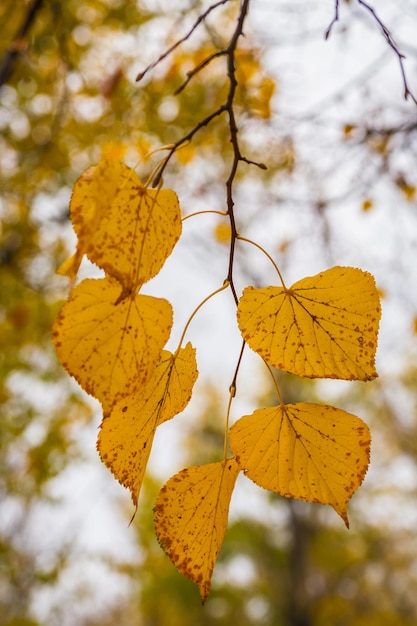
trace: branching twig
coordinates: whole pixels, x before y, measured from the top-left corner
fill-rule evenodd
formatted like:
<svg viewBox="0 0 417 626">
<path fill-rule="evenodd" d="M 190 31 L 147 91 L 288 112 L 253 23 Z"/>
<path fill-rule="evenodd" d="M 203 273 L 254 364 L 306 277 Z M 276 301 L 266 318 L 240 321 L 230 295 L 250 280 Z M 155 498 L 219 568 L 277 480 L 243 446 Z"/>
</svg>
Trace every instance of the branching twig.
<svg viewBox="0 0 417 626">
<path fill-rule="evenodd" d="M 399 62 L 402 77 L 404 92 L 404 98 L 407 100 L 409 96 L 417 106 L 417 99 L 414 95 L 409 87 L 404 66 L 404 61 L 406 57 L 401 51 L 395 42 L 389 30 L 379 17 L 374 8 L 369 3 L 364 0 L 357 0 L 358 4 L 368 11 L 380 29 L 387 43 L 396 55 Z M 331 33 L 333 27 L 336 22 L 339 21 L 339 0 L 335 0 L 335 13 L 333 18 L 325 32 L 325 39 L 328 39 Z"/>
<path fill-rule="evenodd" d="M 161 164 L 160 168 L 158 169 L 152 182 L 152 187 L 156 187 L 160 184 L 163 173 L 173 155 L 178 149 L 181 146 L 191 141 L 196 134 L 203 128 L 212 122 L 217 117 L 227 110 L 226 108 L 226 104 L 225 103 L 198 123 L 191 131 L 175 142 L 169 150 L 167 155 Z"/>
<path fill-rule="evenodd" d="M 189 39 L 198 27 L 208 16 L 211 12 L 220 6 L 227 4 L 231 0 L 219 0 L 219 1 L 209 6 L 207 10 L 200 15 L 194 23 L 190 30 L 184 36 L 178 40 L 170 47 L 163 53 L 153 62 L 149 65 L 140 73 L 136 76 L 136 81 L 142 80 L 144 76 L 162 62 L 166 58 L 183 43 Z"/>
<path fill-rule="evenodd" d="M 196 133 L 209 124 L 216 118 L 224 113 L 228 115 L 229 137 L 233 152 L 233 158 L 228 178 L 226 182 L 226 196 L 227 214 L 229 218 L 231 229 L 231 236 L 228 271 L 226 280 L 230 286 L 236 304 L 239 303 L 233 280 L 233 271 L 235 247 L 238 236 L 234 212 L 233 186 L 240 161 L 266 170 L 265 164 L 255 162 L 245 157 L 241 153 L 238 140 L 238 127 L 235 114 L 234 105 L 237 86 L 235 55 L 239 38 L 243 35 L 243 26 L 248 10 L 250 0 L 242 0 L 239 14 L 236 22 L 236 26 L 229 43 L 227 47 L 209 55 L 189 73 L 187 80 L 182 84 L 177 93 L 183 90 L 191 79 L 194 76 L 215 59 L 222 56 L 227 58 L 227 75 L 229 83 L 229 89 L 225 103 L 202 120 L 187 134 L 173 144 L 153 179 L 153 186 L 160 184 L 163 173 L 175 151 L 182 145 L 192 140 Z M 199 19 L 196 24 L 203 21 Z M 165 56 L 161 55 L 160 59 Z"/>
<path fill-rule="evenodd" d="M 228 272 L 227 276 L 236 305 L 238 304 L 238 297 L 234 286 L 233 277 L 233 270 L 235 246 L 238 235 L 235 219 L 234 210 L 233 187 L 234 180 L 238 169 L 239 162 L 243 160 L 238 141 L 238 128 L 235 115 L 234 106 L 234 102 L 237 86 L 235 57 L 238 40 L 243 34 L 243 26 L 248 10 L 250 0 L 242 0 L 240 13 L 237 22 L 235 30 L 227 50 L 228 60 L 227 67 L 229 82 L 229 91 L 226 103 L 226 108 L 229 120 L 230 141 L 232 145 L 233 153 L 233 160 L 228 178 L 226 182 L 227 210 L 229 217 L 231 229 L 231 237 Z"/>
<path fill-rule="evenodd" d="M 409 96 L 415 104 L 417 104 L 417 100 L 409 88 L 405 72 L 404 63 L 405 55 L 400 50 L 394 41 L 390 32 L 375 12 L 375 9 L 363 0 L 357 0 L 359 4 L 365 8 L 372 16 L 378 25 L 385 39 L 398 58 L 403 81 L 404 91 L 404 99 L 408 99 Z"/>
<path fill-rule="evenodd" d="M 233 191 L 234 183 L 240 161 L 266 170 L 266 165 L 251 160 L 242 155 L 238 140 L 238 127 L 235 112 L 235 97 L 238 84 L 236 76 L 236 52 L 239 39 L 243 36 L 243 26 L 248 12 L 250 0 L 242 0 L 234 31 L 227 47 L 210 54 L 193 69 L 189 72 L 186 81 L 176 90 L 177 94 L 185 88 L 193 77 L 205 68 L 216 58 L 225 57 L 227 64 L 227 75 L 229 86 L 226 101 L 192 128 L 188 133 L 178 140 L 170 147 L 167 155 L 161 163 L 153 178 L 152 185 L 157 187 L 161 182 L 162 176 L 172 156 L 180 146 L 192 140 L 195 135 L 203 128 L 207 126 L 216 118 L 226 113 L 228 118 L 229 138 L 232 148 L 233 155 L 229 173 L 226 183 L 226 213 L 230 219 L 231 235 L 228 270 L 225 280 L 230 287 L 234 300 L 238 304 L 238 298 L 233 280 L 233 271 L 236 242 L 238 238 L 238 233 L 235 220 Z M 186 36 L 177 42 L 151 65 L 145 71 L 155 66 L 190 35 L 209 12 L 224 2 L 218 2 L 210 7 L 195 23 L 193 27 Z"/>
<path fill-rule="evenodd" d="M 185 81 L 180 85 L 180 87 L 175 90 L 174 95 L 179 95 L 186 87 L 192 78 L 195 76 L 203 69 L 208 65 L 216 58 L 218 58 L 227 54 L 227 50 L 221 50 L 213 53 L 207 57 L 199 64 L 187 73 L 187 77 Z"/>
<path fill-rule="evenodd" d="M 189 132 L 170 147 L 167 155 L 161 163 L 154 176 L 152 183 L 154 187 L 160 184 L 164 171 L 173 155 L 180 146 L 192 140 L 198 132 L 224 113 L 228 116 L 229 139 L 233 155 L 229 173 L 226 183 L 226 214 L 229 218 L 231 232 L 227 275 L 224 282 L 224 286 L 230 287 L 236 306 L 239 302 L 233 280 L 235 248 L 239 235 L 237 230 L 234 209 L 234 183 L 240 162 L 266 169 L 265 164 L 255 162 L 242 155 L 239 144 L 238 137 L 239 130 L 235 113 L 235 100 L 238 83 L 236 76 L 236 52 L 239 40 L 243 35 L 243 27 L 249 8 L 250 0 L 241 0 L 240 10 L 237 19 L 235 28 L 228 45 L 224 48 L 209 55 L 189 73 L 184 83 L 178 88 L 176 93 L 180 93 L 188 85 L 189 81 L 212 62 L 216 58 L 225 57 L 227 64 L 227 75 L 229 87 L 226 99 L 224 103 L 194 126 Z M 186 37 L 177 42 L 142 73 L 141 77 L 150 69 L 156 65 L 189 36 L 209 12 L 224 2 L 218 2 L 210 7 L 196 22 Z M 232 384 L 230 390 L 229 413 L 231 401 L 236 392 L 236 380 L 243 353 L 245 342 L 243 342 L 241 351 Z M 226 420 L 225 449 L 226 450 L 228 427 L 228 420 Z"/>
</svg>

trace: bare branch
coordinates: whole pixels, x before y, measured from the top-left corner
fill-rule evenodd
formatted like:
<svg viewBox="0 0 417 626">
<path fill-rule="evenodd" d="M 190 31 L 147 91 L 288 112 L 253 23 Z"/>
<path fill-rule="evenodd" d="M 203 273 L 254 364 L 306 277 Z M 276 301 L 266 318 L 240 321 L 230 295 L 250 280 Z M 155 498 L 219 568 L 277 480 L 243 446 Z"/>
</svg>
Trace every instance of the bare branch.
<svg viewBox="0 0 417 626">
<path fill-rule="evenodd" d="M 373 7 L 363 0 L 357 0 L 359 5 L 363 6 L 372 16 L 374 20 L 375 20 L 388 44 L 397 56 L 400 66 L 403 81 L 404 91 L 404 98 L 407 100 L 409 96 L 417 106 L 417 100 L 410 89 L 407 80 L 404 65 L 405 55 L 400 50 L 393 38 L 389 30 L 379 17 Z"/>
<path fill-rule="evenodd" d="M 413 102 L 417 105 L 417 101 L 408 84 L 404 64 L 405 56 L 401 51 L 395 42 L 389 30 L 379 17 L 373 7 L 365 0 L 357 0 L 358 4 L 368 11 L 380 29 L 386 41 L 397 57 L 399 62 L 403 83 L 405 100 L 407 100 L 409 96 Z M 327 40 L 331 33 L 333 27 L 336 22 L 339 21 L 339 0 L 335 0 L 335 12 L 334 17 L 327 28 L 324 35 Z"/>
<path fill-rule="evenodd" d="M 229 173 L 226 183 L 226 196 L 227 214 L 230 222 L 231 232 L 228 271 L 225 281 L 229 284 L 234 300 L 238 304 L 238 298 L 233 280 L 233 274 L 235 247 L 238 236 L 234 211 L 234 200 L 233 196 L 234 182 L 240 162 L 252 165 L 264 170 L 266 166 L 262 163 L 253 161 L 242 155 L 238 140 L 238 126 L 235 113 L 235 97 L 238 84 L 236 76 L 236 52 L 239 39 L 244 35 L 243 27 L 249 8 L 250 0 L 241 0 L 240 8 L 235 27 L 227 47 L 210 54 L 190 71 L 186 80 L 177 90 L 176 95 L 185 89 L 191 79 L 204 69 L 215 59 L 221 57 L 226 57 L 227 63 L 227 75 L 229 87 L 226 99 L 224 103 L 194 126 L 188 133 L 174 143 L 170 148 L 167 155 L 153 176 L 152 184 L 154 188 L 160 184 L 164 172 L 173 155 L 180 146 L 191 141 L 198 132 L 224 113 L 228 116 L 229 138 L 232 148 L 233 154 Z M 185 37 L 179 40 L 146 69 L 144 73 L 154 67 L 192 34 L 197 26 L 201 23 L 208 12 L 224 2 L 218 2 L 198 18 L 193 27 Z"/>
<path fill-rule="evenodd" d="M 34 1 L 28 10 L 22 25 L 17 32 L 6 52 L 3 58 L 0 68 L 0 88 L 8 81 L 13 71 L 14 64 L 20 54 L 25 50 L 26 44 L 26 38 L 29 31 L 42 4 L 43 0 L 34 0 Z"/>
<path fill-rule="evenodd" d="M 207 10 L 201 14 L 199 16 L 191 28 L 188 33 L 178 40 L 170 47 L 163 53 L 153 62 L 149 65 L 140 73 L 136 76 L 136 81 L 140 81 L 149 71 L 153 69 L 158 65 L 183 43 L 189 39 L 200 24 L 207 18 L 209 14 L 220 6 L 227 4 L 231 0 L 219 0 L 219 1 L 209 6 Z"/>
<path fill-rule="evenodd" d="M 173 144 L 169 151 L 167 157 L 163 161 L 152 182 L 152 187 L 156 188 L 160 184 L 163 173 L 170 160 L 179 147 L 191 141 L 195 134 L 204 127 L 208 125 L 214 119 L 227 110 L 226 105 L 224 104 L 217 109 L 202 120 L 187 134 Z"/>
</svg>

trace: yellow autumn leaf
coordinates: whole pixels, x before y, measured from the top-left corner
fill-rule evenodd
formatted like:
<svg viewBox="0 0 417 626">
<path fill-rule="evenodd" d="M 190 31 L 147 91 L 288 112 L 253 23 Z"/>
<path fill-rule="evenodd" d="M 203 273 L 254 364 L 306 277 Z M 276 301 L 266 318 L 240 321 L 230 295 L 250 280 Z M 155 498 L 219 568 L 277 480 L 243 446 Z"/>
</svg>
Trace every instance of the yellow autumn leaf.
<svg viewBox="0 0 417 626">
<path fill-rule="evenodd" d="M 103 160 L 97 165 L 87 168 L 75 183 L 70 202 L 70 210 L 73 226 L 78 238 L 76 253 L 59 268 L 58 272 L 68 276 L 74 280 L 78 271 L 83 255 L 87 253 L 92 239 L 97 231 L 100 221 L 109 209 L 117 194 L 118 187 L 126 183 L 130 175 L 130 170 L 125 166 L 120 167 L 120 163 L 112 159 Z M 118 186 L 114 181 L 118 180 Z"/>
<path fill-rule="evenodd" d="M 77 257 L 78 265 L 83 254 L 87 254 L 89 259 L 121 282 L 126 293 L 132 292 L 158 273 L 180 237 L 182 227 L 179 203 L 175 192 L 169 189 L 147 189 L 141 182 L 134 170 L 116 160 L 106 160 L 87 169 L 75 183 L 70 204 L 71 216 L 78 239 Z"/>
<path fill-rule="evenodd" d="M 230 432 L 230 443 L 233 454 L 246 475 L 258 485 L 286 497 L 331 505 L 342 518 L 348 527 L 347 503 L 363 481 L 369 462 L 371 437 L 367 425 L 356 416 L 328 405 L 299 403 L 256 410 L 252 415 L 245 415 L 233 425 Z"/>
<path fill-rule="evenodd" d="M 104 413 L 108 412 L 118 399 L 133 392 L 149 380 L 160 358 L 161 351 L 169 337 L 172 325 L 172 308 L 169 302 L 163 299 L 142 295 L 131 296 L 120 301 L 121 287 L 117 280 L 110 277 L 100 279 L 86 279 L 74 288 L 69 299 L 60 312 L 53 327 L 53 339 L 58 356 L 63 366 L 79 383 L 83 389 L 102 402 Z"/>
<path fill-rule="evenodd" d="M 224 461 L 185 469 L 169 479 L 158 495 L 154 510 L 155 516 L 155 529 L 160 544 L 180 572 L 198 585 L 203 604 L 210 591 L 212 573 L 223 542 L 227 526 L 230 501 L 236 479 L 240 470 L 234 458 Z"/>
<path fill-rule="evenodd" d="M 130 490 L 133 502 L 136 507 L 150 453 L 156 427 L 184 410 L 191 397 L 192 390 L 198 374 L 194 348 L 189 344 L 174 355 L 167 351 L 163 351 L 161 359 L 148 383 L 135 392 L 116 403 L 109 416 L 103 419 L 98 437 L 97 448 L 101 458 L 119 482 Z"/>
<path fill-rule="evenodd" d="M 373 276 L 361 270 L 347 267 L 334 267 L 317 275 L 300 280 L 289 289 L 275 286 L 259 289 L 247 286 L 238 304 L 238 323 L 242 336 L 252 349 L 273 366 L 300 376 L 315 378 L 335 378 L 368 381 L 378 376 L 374 364 L 381 311 L 379 297 Z"/>
</svg>

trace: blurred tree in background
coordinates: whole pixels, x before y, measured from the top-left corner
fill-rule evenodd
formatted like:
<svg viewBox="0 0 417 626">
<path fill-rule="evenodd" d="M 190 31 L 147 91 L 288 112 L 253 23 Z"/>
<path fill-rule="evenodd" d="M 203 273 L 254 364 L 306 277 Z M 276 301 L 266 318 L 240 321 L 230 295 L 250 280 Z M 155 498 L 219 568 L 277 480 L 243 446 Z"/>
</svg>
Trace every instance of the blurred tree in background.
<svg viewBox="0 0 417 626">
<path fill-rule="evenodd" d="M 240 229 L 263 243 L 292 278 L 301 268 L 322 268 L 331 261 L 370 268 L 384 294 L 384 318 L 381 339 L 381 381 L 338 398 L 338 405 L 362 416 L 371 427 L 374 437 L 371 472 L 350 507 L 351 529 L 348 533 L 324 508 L 247 492 L 247 502 L 237 503 L 213 582 L 213 594 L 203 610 L 193 585 L 179 575 L 156 544 L 149 512 L 161 482 L 150 476 L 133 527 L 132 559 L 85 554 L 80 558 L 77 528 L 54 529 L 63 505 L 58 479 L 72 468 L 94 463 L 85 448 L 93 448 L 97 421 L 92 404 L 71 382 L 57 364 L 49 334 L 67 284 L 54 271 L 72 251 L 73 238 L 67 212 L 71 187 L 81 172 L 103 154 L 120 154 L 146 180 L 161 156 L 145 155 L 184 136 L 223 102 L 227 86 L 221 58 L 200 72 L 177 93 L 193 69 L 228 41 L 240 3 L 222 2 L 188 39 L 137 83 L 135 77 L 187 32 L 211 3 L 199 1 L 161 3 L 142 0 L 3 1 L 0 7 L 0 293 L 0 626 L 120 624 L 124 626 L 194 624 L 282 624 L 286 626 L 412 625 L 416 623 L 416 539 L 417 441 L 415 256 L 417 233 L 415 160 L 417 148 L 416 106 L 401 99 L 404 86 L 395 51 L 391 50 L 368 11 L 353 1 L 340 3 L 340 19 L 326 44 L 322 35 L 334 16 L 334 3 L 253 1 L 239 55 L 238 74 L 239 139 L 249 157 L 266 163 L 268 170 L 239 169 L 235 194 Z M 231 159 L 226 120 L 220 117 L 175 154 L 163 176 L 174 184 L 187 213 L 204 208 L 224 210 L 224 187 Z M 227 256 L 218 219 L 202 218 L 190 231 L 177 265 L 185 277 L 173 286 L 186 313 L 210 290 L 206 283 L 224 277 Z M 200 374 L 200 406 L 185 423 L 187 449 L 179 464 L 214 460 L 222 449 L 223 393 L 210 368 Z M 405 65 L 410 91 L 415 86 L 417 9 L 402 1 L 381 3 L 381 14 L 408 58 Z M 263 285 L 267 279 L 264 261 L 247 250 L 238 252 L 241 277 Z M 297 385 L 289 375 L 281 384 L 286 393 L 321 400 L 335 392 L 320 384 Z M 95 596 L 86 609 L 78 581 L 88 560 L 101 563 L 83 593 Z M 97 572 L 112 570 L 123 593 L 113 599 Z M 316 65 L 321 65 L 339 82 L 324 89 Z M 225 360 L 220 343 L 215 353 L 205 348 L 210 363 Z M 122 514 L 128 522 L 132 512 L 122 505 Z M 304 64 L 310 68 L 308 78 L 298 70 Z M 336 68 L 325 65 L 334 54 Z M 214 386 L 204 395 L 210 376 Z M 196 332 L 206 332 L 205 320 Z"/>
</svg>

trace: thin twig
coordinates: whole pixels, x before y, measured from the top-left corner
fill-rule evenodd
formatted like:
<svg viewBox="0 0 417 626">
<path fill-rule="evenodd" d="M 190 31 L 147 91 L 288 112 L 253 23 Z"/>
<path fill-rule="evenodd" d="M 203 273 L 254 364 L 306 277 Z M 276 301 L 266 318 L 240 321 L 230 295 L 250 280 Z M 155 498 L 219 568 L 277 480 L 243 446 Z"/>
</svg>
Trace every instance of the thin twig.
<svg viewBox="0 0 417 626">
<path fill-rule="evenodd" d="M 324 34 L 326 41 L 329 37 L 331 33 L 333 27 L 335 23 L 339 21 L 339 0 L 335 0 L 335 12 L 334 17 L 330 23 Z"/>
<path fill-rule="evenodd" d="M 179 95 L 186 87 L 192 78 L 196 75 L 210 63 L 216 58 L 227 55 L 227 50 L 220 50 L 213 53 L 207 57 L 199 64 L 187 73 L 187 77 L 185 81 L 175 90 L 174 95 Z"/>
<path fill-rule="evenodd" d="M 404 53 L 403 54 L 395 42 L 389 30 L 380 18 L 373 7 L 369 3 L 364 0 L 357 0 L 358 4 L 368 11 L 380 29 L 382 34 L 390 48 L 391 48 L 397 57 L 400 67 L 402 77 L 404 92 L 404 99 L 407 100 L 409 96 L 413 102 L 417 105 L 417 99 L 412 92 L 409 86 L 404 65 L 404 61 L 406 57 Z M 328 39 L 335 23 L 339 21 L 339 0 L 335 0 L 335 12 L 332 20 L 324 33 L 325 39 Z"/>
<path fill-rule="evenodd" d="M 225 103 L 202 120 L 194 127 L 192 128 L 190 132 L 173 144 L 164 160 L 161 164 L 161 166 L 156 173 L 152 183 L 152 187 L 157 187 L 160 183 L 164 171 L 173 155 L 180 146 L 192 140 L 196 133 L 209 124 L 214 119 L 227 110 Z"/>
<path fill-rule="evenodd" d="M 220 6 L 227 4 L 231 0 L 219 0 L 219 1 L 211 5 L 206 11 L 199 15 L 199 16 L 189 31 L 183 37 L 178 40 L 170 47 L 163 53 L 153 62 L 149 65 L 140 73 L 136 76 L 136 81 L 140 81 L 149 71 L 153 69 L 158 65 L 165 59 L 183 43 L 189 39 L 201 23 L 207 18 L 209 14 Z"/>
<path fill-rule="evenodd" d="M 407 100 L 409 96 L 415 104 L 417 104 L 417 100 L 410 89 L 408 83 L 404 66 L 405 55 L 400 50 L 393 38 L 389 30 L 379 17 L 373 7 L 363 0 L 357 0 L 359 5 L 363 6 L 373 17 L 380 29 L 386 41 L 398 58 L 403 81 L 404 93 L 404 99 Z"/>
</svg>

